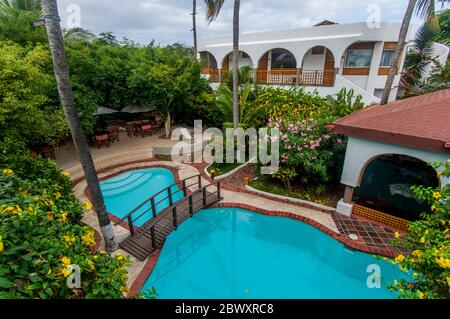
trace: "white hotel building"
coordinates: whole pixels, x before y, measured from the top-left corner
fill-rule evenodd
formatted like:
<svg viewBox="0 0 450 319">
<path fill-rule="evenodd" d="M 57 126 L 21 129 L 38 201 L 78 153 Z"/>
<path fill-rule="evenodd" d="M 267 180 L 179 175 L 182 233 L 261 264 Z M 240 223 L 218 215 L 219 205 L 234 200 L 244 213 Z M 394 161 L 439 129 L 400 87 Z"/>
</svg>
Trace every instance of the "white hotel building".
<svg viewBox="0 0 450 319">
<path fill-rule="evenodd" d="M 336 24 L 325 20 L 312 27 L 270 32 L 246 33 L 240 35 L 240 42 L 239 67 L 249 65 L 255 70 L 254 75 L 256 82 L 263 85 L 276 85 L 285 86 L 300 85 L 311 91 L 317 90 L 320 95 L 334 94 L 344 87 L 354 89 L 355 93 L 362 95 L 366 105 L 379 102 L 387 77 L 396 46 L 401 23 L 381 23 L 379 27 L 370 27 L 365 23 Z M 231 69 L 232 63 L 232 36 L 201 39 L 198 44 L 198 51 L 203 64 L 202 74 L 210 80 L 213 87 L 220 82 L 223 75 Z M 436 57 L 445 62 L 448 54 L 448 48 L 436 43 L 434 47 Z M 396 98 L 401 74 L 397 74 L 390 97 L 390 101 Z M 407 43 L 411 43 L 414 37 L 410 31 L 407 37 Z M 400 69 L 402 70 L 406 49 L 402 57 Z"/>
</svg>

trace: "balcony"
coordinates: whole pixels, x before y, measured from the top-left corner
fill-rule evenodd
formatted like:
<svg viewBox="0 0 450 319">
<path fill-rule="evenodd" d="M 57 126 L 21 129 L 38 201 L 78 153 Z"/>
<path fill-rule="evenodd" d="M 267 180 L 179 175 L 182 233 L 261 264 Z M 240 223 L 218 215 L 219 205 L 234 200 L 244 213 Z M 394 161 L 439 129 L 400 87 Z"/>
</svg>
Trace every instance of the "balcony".
<svg viewBox="0 0 450 319">
<path fill-rule="evenodd" d="M 332 87 L 334 84 L 335 74 L 335 70 L 306 70 L 291 68 L 293 69 L 281 69 L 263 70 L 259 69 L 255 71 L 254 78 L 257 84 L 266 85 L 289 85 L 312 86 Z M 215 83 L 221 82 L 221 78 L 229 71 L 225 71 L 211 68 L 203 68 L 202 74 L 212 82 Z"/>
</svg>

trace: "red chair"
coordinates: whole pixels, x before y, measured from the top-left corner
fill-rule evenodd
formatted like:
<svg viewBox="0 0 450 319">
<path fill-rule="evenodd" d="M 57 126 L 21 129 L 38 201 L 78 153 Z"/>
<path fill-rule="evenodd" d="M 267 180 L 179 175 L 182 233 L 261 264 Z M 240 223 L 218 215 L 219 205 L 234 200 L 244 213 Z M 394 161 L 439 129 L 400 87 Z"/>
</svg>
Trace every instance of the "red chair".
<svg viewBox="0 0 450 319">
<path fill-rule="evenodd" d="M 104 135 L 99 135 L 95 136 L 95 144 L 99 149 L 102 145 L 106 145 L 108 148 L 110 145 L 110 140 L 108 136 L 108 134 L 102 134 Z"/>
<path fill-rule="evenodd" d="M 149 124 L 145 125 L 142 125 L 141 128 L 141 136 L 143 137 L 148 134 L 151 135 L 153 135 L 153 126 Z"/>
</svg>

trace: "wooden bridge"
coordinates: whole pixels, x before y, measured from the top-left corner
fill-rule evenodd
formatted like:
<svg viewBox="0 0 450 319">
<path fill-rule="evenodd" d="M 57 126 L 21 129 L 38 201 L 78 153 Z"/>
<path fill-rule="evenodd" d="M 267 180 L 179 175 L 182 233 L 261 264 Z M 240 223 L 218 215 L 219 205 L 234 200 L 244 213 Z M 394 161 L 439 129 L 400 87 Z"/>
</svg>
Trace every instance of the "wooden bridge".
<svg viewBox="0 0 450 319">
<path fill-rule="evenodd" d="M 140 204 L 115 224 L 117 225 L 123 222 L 127 221 L 130 235 L 118 245 L 125 250 L 140 260 L 145 260 L 149 255 L 162 246 L 166 238 L 172 231 L 176 230 L 179 225 L 198 211 L 211 205 L 221 200 L 220 186 L 220 182 L 212 184 L 202 185 L 201 179 L 201 175 L 195 175 L 180 181 L 165 188 L 152 196 L 147 200 Z M 144 215 L 148 217 L 151 212 L 151 218 L 145 222 L 139 227 L 135 226 L 137 221 L 143 219 Z M 182 193 L 181 199 L 177 200 L 175 194 Z M 188 187 L 196 187 L 197 189 L 191 192 Z M 157 208 L 159 204 L 163 206 L 159 212 Z M 193 178 L 195 181 L 188 184 Z M 155 197 L 163 197 L 158 199 Z"/>
</svg>

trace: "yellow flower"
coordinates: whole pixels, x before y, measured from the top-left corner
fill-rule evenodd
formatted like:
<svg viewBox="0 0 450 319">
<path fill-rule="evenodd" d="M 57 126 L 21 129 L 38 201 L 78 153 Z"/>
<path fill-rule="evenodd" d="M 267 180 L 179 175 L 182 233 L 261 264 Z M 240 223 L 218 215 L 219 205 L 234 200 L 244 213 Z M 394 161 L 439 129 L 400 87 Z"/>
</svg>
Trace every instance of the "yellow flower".
<svg viewBox="0 0 450 319">
<path fill-rule="evenodd" d="M 61 196 L 62 196 L 60 192 L 57 192 L 54 194 L 56 196 L 54 197 L 58 199 L 61 198 Z"/>
<path fill-rule="evenodd" d="M 432 211 L 435 211 L 436 209 L 436 205 L 432 205 L 431 208 Z"/>
<path fill-rule="evenodd" d="M 123 274 L 122 277 L 123 280 L 128 280 L 129 276 L 128 278 L 128 274 Z"/>
<path fill-rule="evenodd" d="M 445 220 L 440 220 L 440 221 L 443 226 L 447 223 L 446 222 Z"/>
<path fill-rule="evenodd" d="M 433 192 L 433 197 L 437 200 L 439 200 L 441 198 L 441 194 L 438 192 Z"/>
<path fill-rule="evenodd" d="M 126 287 L 127 286 L 122 286 L 120 290 L 124 293 L 129 293 L 130 292 L 130 288 Z"/>
<path fill-rule="evenodd" d="M 65 244 L 67 244 L 69 246 L 73 244 L 75 242 L 76 238 L 72 235 L 64 235 L 63 237 Z"/>
<path fill-rule="evenodd" d="M 416 250 L 415 251 L 414 250 L 412 254 L 414 255 L 412 256 L 419 256 L 420 254 L 420 250 Z"/>
<path fill-rule="evenodd" d="M 420 239 L 420 243 L 425 243 L 426 241 L 425 237 L 423 237 Z"/>
<path fill-rule="evenodd" d="M 394 235 L 397 240 L 400 236 L 401 235 L 397 232 L 396 231 Z"/>
<path fill-rule="evenodd" d="M 70 175 L 70 173 L 66 171 L 65 170 L 63 174 L 65 177 L 69 177 Z"/>
<path fill-rule="evenodd" d="M 13 175 L 14 174 L 13 170 L 9 169 L 4 169 L 3 172 L 3 174 L 8 175 Z"/>
<path fill-rule="evenodd" d="M 121 254 L 119 253 L 115 255 L 115 258 L 120 261 L 124 259 L 124 256 Z"/>
<path fill-rule="evenodd" d="M 447 284 L 450 288 L 450 277 L 448 277 L 446 278 L 447 282 Z"/>
<path fill-rule="evenodd" d="M 92 208 L 92 206 L 90 202 L 87 201 L 83 203 L 83 205 L 86 211 L 87 210 L 91 210 Z"/>
<path fill-rule="evenodd" d="M 63 256 L 61 259 L 62 264 L 67 267 L 68 266 L 71 264 L 71 259 L 67 257 Z"/>
<path fill-rule="evenodd" d="M 450 259 L 445 259 L 445 258 L 441 256 L 439 259 L 436 259 L 436 263 L 442 268 L 447 269 L 445 268 L 450 268 Z"/>
<path fill-rule="evenodd" d="M 419 299 L 423 299 L 424 298 L 424 294 L 419 290 L 418 289 L 417 294 L 419 298 Z"/>
<path fill-rule="evenodd" d="M 2 236 L 0 236 L 0 251 L 1 253 L 4 249 L 4 244 L 2 240 Z"/>
<path fill-rule="evenodd" d="M 52 270 L 50 268 L 47 273 L 49 276 L 52 272 Z"/>
<path fill-rule="evenodd" d="M 94 270 L 95 270 L 95 265 L 93 261 L 89 259 L 88 258 L 87 262 L 91 269 Z"/>
<path fill-rule="evenodd" d="M 395 258 L 395 261 L 399 263 L 403 262 L 405 258 L 404 255 L 401 254 L 399 255 Z"/>
<path fill-rule="evenodd" d="M 68 213 L 66 212 L 61 212 L 61 219 L 60 217 L 59 221 L 65 222 L 67 221 L 67 217 Z"/>
<path fill-rule="evenodd" d="M 83 241 L 86 245 L 91 246 L 95 245 L 94 230 L 89 230 L 82 238 Z"/>
<path fill-rule="evenodd" d="M 61 268 L 60 273 L 64 275 L 64 277 L 68 277 L 71 273 L 71 271 L 69 271 L 67 267 L 62 269 Z"/>
</svg>

